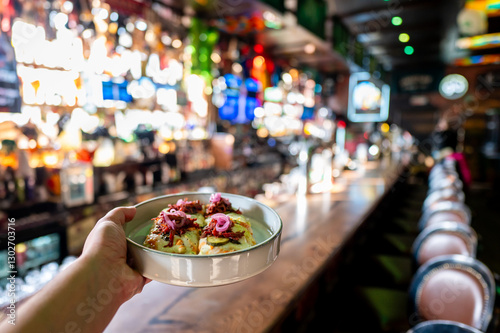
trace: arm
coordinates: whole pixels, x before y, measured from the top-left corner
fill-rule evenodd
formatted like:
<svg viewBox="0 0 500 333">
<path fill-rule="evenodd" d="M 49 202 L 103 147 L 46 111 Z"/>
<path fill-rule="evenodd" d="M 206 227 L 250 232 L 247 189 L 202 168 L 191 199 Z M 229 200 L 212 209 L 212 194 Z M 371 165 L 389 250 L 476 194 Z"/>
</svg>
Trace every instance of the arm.
<svg viewBox="0 0 500 333">
<path fill-rule="evenodd" d="M 122 303 L 141 291 L 147 280 L 127 265 L 126 260 L 126 238 L 122 226 L 126 222 L 132 219 L 135 214 L 135 208 L 131 207 L 125 208 L 115 208 L 98 222 L 86 240 L 82 255 L 23 305 L 18 311 L 16 325 L 12 326 L 5 321 L 0 325 L 1 332 L 87 332 L 102 332 L 111 320 Z"/>
</svg>

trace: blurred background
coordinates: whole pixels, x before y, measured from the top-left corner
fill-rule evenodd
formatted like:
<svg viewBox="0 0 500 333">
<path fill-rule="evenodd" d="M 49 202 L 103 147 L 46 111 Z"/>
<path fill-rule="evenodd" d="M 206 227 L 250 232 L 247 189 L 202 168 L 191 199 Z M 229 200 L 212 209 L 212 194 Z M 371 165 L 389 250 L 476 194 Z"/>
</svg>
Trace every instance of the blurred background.
<svg viewBox="0 0 500 333">
<path fill-rule="evenodd" d="M 467 161 L 469 189 L 493 199 L 499 182 L 500 70 L 500 0 L 355 0 L 258 0 L 0 0 L 0 278 L 7 275 L 7 219 L 15 219 L 17 269 L 28 285 L 26 295 L 40 287 L 59 269 L 80 254 L 85 239 L 99 217 L 115 206 L 133 204 L 159 195 L 187 191 L 217 191 L 244 194 L 275 206 L 297 192 L 314 193 L 330 191 L 345 170 L 355 170 L 381 158 L 400 159 L 407 153 L 412 174 L 426 173 L 437 161 L 456 152 Z"/>
</svg>

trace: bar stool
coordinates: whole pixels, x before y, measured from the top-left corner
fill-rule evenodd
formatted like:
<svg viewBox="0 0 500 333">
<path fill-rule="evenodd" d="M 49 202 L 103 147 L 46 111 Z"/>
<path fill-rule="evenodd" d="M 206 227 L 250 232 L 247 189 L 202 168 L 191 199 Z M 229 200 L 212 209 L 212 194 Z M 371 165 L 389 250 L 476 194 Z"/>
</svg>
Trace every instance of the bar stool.
<svg viewBox="0 0 500 333">
<path fill-rule="evenodd" d="M 465 199 L 465 195 L 464 195 L 463 191 L 457 191 L 451 188 L 445 188 L 443 189 L 437 190 L 429 194 L 424 201 L 422 207 L 422 211 L 424 212 L 429 209 L 433 209 L 437 203 L 444 201 L 448 201 L 464 203 Z"/>
<path fill-rule="evenodd" d="M 412 251 L 415 266 L 419 266 L 431 259 L 441 255 L 449 255 L 458 254 L 468 256 L 475 258 L 477 246 L 477 236 L 475 231 L 469 226 L 463 223 L 451 222 L 441 222 L 427 227 L 418 235 L 413 244 Z"/>
<path fill-rule="evenodd" d="M 407 331 L 407 333 L 482 333 L 481 331 L 475 328 L 458 322 L 445 320 L 431 320 L 429 321 L 425 321 L 420 323 L 414 327 Z"/>
<path fill-rule="evenodd" d="M 438 178 L 440 178 L 448 174 L 457 175 L 458 177 L 458 172 L 455 166 L 442 164 L 437 164 L 430 170 L 428 178 L 429 183 Z"/>
<path fill-rule="evenodd" d="M 449 256 L 440 256 L 428 261 L 418 269 L 410 286 L 409 294 L 413 309 L 411 321 L 432 320 L 450 320 L 471 326 L 482 331 L 486 331 L 492 318 L 495 300 L 495 282 L 491 272 L 484 264 L 474 258 L 460 255 L 453 255 Z"/>
<path fill-rule="evenodd" d="M 450 167 L 445 167 L 443 166 L 439 168 L 434 168 L 430 171 L 428 179 L 428 183 L 429 185 L 433 182 L 441 178 L 448 177 L 446 176 L 451 176 L 450 178 L 456 179 L 460 179 L 459 174 L 456 168 Z"/>
<path fill-rule="evenodd" d="M 432 205 L 431 207 L 424 211 L 418 223 L 419 230 L 422 230 L 428 226 L 438 223 L 443 222 L 455 222 L 470 225 L 471 221 L 471 212 L 468 206 L 462 202 L 446 201 L 439 201 Z"/>
<path fill-rule="evenodd" d="M 463 190 L 463 185 L 462 181 L 458 178 L 458 175 L 453 175 L 447 174 L 449 175 L 442 175 L 444 176 L 433 180 L 429 183 L 428 195 L 432 193 L 433 192 L 444 189 L 449 188 L 458 192 Z"/>
</svg>

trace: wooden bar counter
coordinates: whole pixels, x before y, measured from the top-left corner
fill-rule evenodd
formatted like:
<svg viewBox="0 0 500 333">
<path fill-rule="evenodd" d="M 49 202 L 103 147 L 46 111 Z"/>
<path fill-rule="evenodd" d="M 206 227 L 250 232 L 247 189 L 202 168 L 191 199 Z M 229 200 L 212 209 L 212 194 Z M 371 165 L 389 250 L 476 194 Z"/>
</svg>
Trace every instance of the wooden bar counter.
<svg viewBox="0 0 500 333">
<path fill-rule="evenodd" d="M 241 282 L 225 286 L 206 288 L 192 288 L 172 286 L 153 281 L 146 286 L 141 294 L 135 296 L 121 307 L 105 332 L 238 332 L 263 332 L 278 330 L 285 319 L 303 300 L 309 289 L 313 288 L 319 276 L 323 275 L 326 268 L 338 259 L 340 251 L 388 191 L 392 188 L 403 169 L 400 163 L 383 162 L 369 162 L 363 169 L 344 172 L 334 185 L 330 193 L 291 197 L 289 200 L 276 206 L 276 210 L 283 220 L 283 230 L 279 257 L 273 265 L 262 273 Z"/>
</svg>

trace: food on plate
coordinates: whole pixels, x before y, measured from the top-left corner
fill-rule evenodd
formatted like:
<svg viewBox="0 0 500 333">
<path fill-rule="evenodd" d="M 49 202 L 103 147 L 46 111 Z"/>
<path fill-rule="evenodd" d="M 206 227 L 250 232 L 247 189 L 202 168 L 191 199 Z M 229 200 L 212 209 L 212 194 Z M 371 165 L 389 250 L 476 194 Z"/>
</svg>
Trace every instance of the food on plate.
<svg viewBox="0 0 500 333">
<path fill-rule="evenodd" d="M 235 209 L 227 198 L 223 198 L 220 193 L 213 193 L 205 206 L 198 200 L 189 202 L 188 198 L 178 200 L 176 204 L 170 204 L 153 219 L 154 222 L 143 244 L 147 247 L 164 252 L 195 255 L 208 255 L 232 252 L 248 248 L 256 244 L 251 226 L 250 219 L 244 216 L 239 209 Z"/>
<path fill-rule="evenodd" d="M 251 227 L 250 221 L 242 215 L 232 212 L 226 214 L 222 213 L 216 213 L 207 218 L 208 224 L 204 228 L 199 243 L 199 254 L 204 255 L 218 254 L 232 252 L 248 248 L 256 244 Z"/>
<path fill-rule="evenodd" d="M 195 222 L 196 220 L 182 211 L 170 207 L 161 211 L 157 217 L 153 219 L 154 223 L 144 242 L 144 246 L 164 252 L 183 254 L 198 254 L 199 241 L 201 232 L 201 227 Z"/>
<path fill-rule="evenodd" d="M 216 193 L 212 194 L 209 201 L 210 201 L 206 208 L 206 216 L 211 215 L 216 213 L 235 212 L 239 214 L 241 214 L 241 210 L 240 212 L 239 209 L 234 209 L 228 199 L 222 197 L 220 193 Z"/>
<path fill-rule="evenodd" d="M 191 218 L 194 218 L 196 223 L 201 227 L 203 227 L 207 224 L 205 222 L 204 211 L 204 207 L 199 200 L 193 201 L 189 201 L 187 197 L 184 199 L 179 199 L 176 204 L 169 204 L 169 208 L 184 212 L 184 213 L 189 214 Z"/>
</svg>

